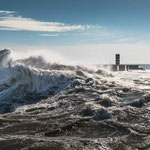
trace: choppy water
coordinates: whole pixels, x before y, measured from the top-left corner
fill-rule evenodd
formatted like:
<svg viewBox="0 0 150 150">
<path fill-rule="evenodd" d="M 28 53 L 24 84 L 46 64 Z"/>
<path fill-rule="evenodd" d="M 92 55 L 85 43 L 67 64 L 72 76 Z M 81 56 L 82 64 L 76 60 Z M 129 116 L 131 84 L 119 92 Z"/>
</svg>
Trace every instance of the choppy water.
<svg viewBox="0 0 150 150">
<path fill-rule="evenodd" d="M 149 70 L 142 71 L 114 72 L 105 71 L 99 68 L 94 68 L 79 66 L 73 66 L 58 64 L 46 63 L 43 58 L 39 57 L 37 58 L 31 57 L 27 59 L 15 61 L 9 59 L 10 50 L 5 50 L 0 52 L 0 65 L 1 63 L 0 73 L 0 149 L 5 150 L 9 149 L 13 150 L 26 150 L 30 149 L 41 150 L 101 150 L 109 150 L 113 149 L 120 150 L 142 150 L 150 148 L 150 74 Z"/>
</svg>

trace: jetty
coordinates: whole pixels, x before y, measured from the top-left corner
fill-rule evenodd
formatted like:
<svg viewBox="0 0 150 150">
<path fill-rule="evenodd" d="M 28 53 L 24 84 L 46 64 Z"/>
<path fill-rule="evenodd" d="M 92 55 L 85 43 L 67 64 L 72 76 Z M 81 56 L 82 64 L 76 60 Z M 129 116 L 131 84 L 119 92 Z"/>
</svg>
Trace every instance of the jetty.
<svg viewBox="0 0 150 150">
<path fill-rule="evenodd" d="M 106 68 L 112 71 L 122 71 L 137 70 L 145 70 L 145 69 L 141 67 L 142 66 L 135 64 L 137 65 L 124 64 L 120 64 L 120 54 L 116 54 L 115 57 L 115 64 L 109 65 L 104 65 L 104 68 Z"/>
</svg>

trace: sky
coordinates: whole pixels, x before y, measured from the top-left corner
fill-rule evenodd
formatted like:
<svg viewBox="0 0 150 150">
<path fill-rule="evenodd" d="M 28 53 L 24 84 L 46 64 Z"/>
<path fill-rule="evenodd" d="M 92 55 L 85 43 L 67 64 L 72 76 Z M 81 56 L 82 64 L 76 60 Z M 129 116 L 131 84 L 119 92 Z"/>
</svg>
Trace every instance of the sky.
<svg viewBox="0 0 150 150">
<path fill-rule="evenodd" d="M 121 63 L 135 64 L 140 63 L 150 63 L 150 8 L 150 0 L 0 0 L 0 49 L 9 48 L 13 50 L 13 54 L 16 58 L 25 57 L 32 55 L 43 55 L 48 61 L 52 61 L 60 63 L 91 64 L 107 64 L 114 63 L 114 56 L 117 52 L 121 54 Z"/>
</svg>

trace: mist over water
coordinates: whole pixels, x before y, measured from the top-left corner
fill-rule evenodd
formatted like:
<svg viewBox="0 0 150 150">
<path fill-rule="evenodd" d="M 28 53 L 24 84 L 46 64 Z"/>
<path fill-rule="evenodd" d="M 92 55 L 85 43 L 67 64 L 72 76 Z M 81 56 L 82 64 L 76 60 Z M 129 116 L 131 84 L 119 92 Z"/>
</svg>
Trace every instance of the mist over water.
<svg viewBox="0 0 150 150">
<path fill-rule="evenodd" d="M 41 56 L 36 57 L 32 56 L 27 58 L 14 60 L 9 57 L 11 51 L 6 49 L 0 52 L 0 133 L 1 137 L 0 142 L 0 147 L 4 149 L 57 149 L 55 150 L 62 149 L 66 150 L 73 149 L 84 149 L 88 150 L 95 149 L 105 150 L 114 149 L 126 150 L 131 149 L 148 149 L 150 144 L 149 131 L 150 133 L 150 123 L 149 119 L 150 113 L 150 70 L 138 71 L 111 72 L 95 66 L 82 67 L 84 66 L 48 62 Z"/>
</svg>

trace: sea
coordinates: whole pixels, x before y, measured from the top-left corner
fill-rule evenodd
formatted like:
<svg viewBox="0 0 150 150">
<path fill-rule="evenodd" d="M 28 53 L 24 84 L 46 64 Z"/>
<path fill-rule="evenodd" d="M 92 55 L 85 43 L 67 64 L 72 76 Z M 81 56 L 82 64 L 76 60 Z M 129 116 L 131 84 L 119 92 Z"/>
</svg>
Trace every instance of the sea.
<svg viewBox="0 0 150 150">
<path fill-rule="evenodd" d="M 135 70 L 111 72 L 110 70 L 106 70 L 101 67 L 89 65 L 67 65 L 48 62 L 47 63 L 43 57 L 30 57 L 25 59 L 15 60 L 11 60 L 11 50 L 5 49 L 0 51 L 0 150 L 83 150 L 150 150 L 150 64 L 139 64 L 146 70 Z"/>
<path fill-rule="evenodd" d="M 150 64 L 139 64 L 141 67 L 147 70 L 150 70 Z"/>
</svg>

